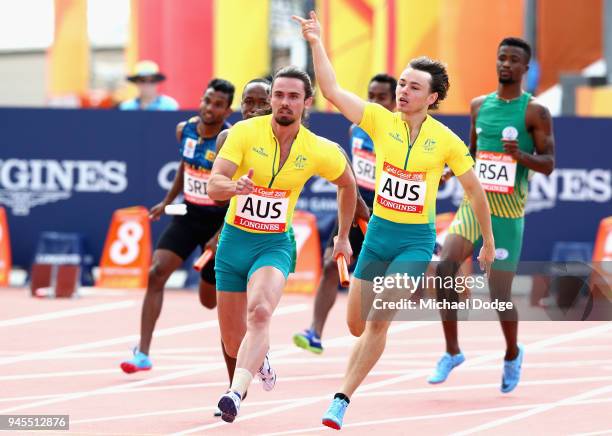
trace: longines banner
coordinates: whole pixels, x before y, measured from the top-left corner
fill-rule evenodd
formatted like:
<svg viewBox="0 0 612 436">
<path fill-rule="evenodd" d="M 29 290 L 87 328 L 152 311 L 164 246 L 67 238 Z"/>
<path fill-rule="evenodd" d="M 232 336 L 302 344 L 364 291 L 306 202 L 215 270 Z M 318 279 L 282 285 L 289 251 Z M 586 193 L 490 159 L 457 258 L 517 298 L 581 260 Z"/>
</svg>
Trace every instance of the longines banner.
<svg viewBox="0 0 612 436">
<path fill-rule="evenodd" d="M 84 235 L 97 262 L 101 252 L 111 215 L 116 209 L 139 205 L 150 207 L 161 200 L 172 182 L 177 165 L 178 149 L 174 135 L 176 123 L 193 115 L 184 111 L 168 113 L 27 109 L 0 109 L 0 203 L 7 210 L 14 264 L 28 267 L 31 261 L 41 231 L 77 232 Z M 555 134 L 557 155 L 556 169 L 549 177 L 537 173 L 531 178 L 523 255 L 524 260 L 549 261 L 555 241 L 572 241 L 593 242 L 599 221 L 604 217 L 611 215 L 612 148 L 607 144 L 612 128 L 612 120 L 601 119 L 555 118 Z M 298 206 L 316 214 L 322 240 L 328 236 L 336 210 L 334 186 L 314 178 L 306 187 Z M 348 122 L 339 114 L 311 114 L 309 125 L 312 130 L 337 142 L 348 150 Z M 456 179 L 452 179 L 439 190 L 438 212 L 454 211 L 463 195 Z M 468 138 L 469 121 L 467 117 L 439 117 L 464 139 Z M 154 242 L 167 222 L 167 217 L 152 226 Z M 234 122 L 240 118 L 235 113 L 230 120 Z"/>
</svg>

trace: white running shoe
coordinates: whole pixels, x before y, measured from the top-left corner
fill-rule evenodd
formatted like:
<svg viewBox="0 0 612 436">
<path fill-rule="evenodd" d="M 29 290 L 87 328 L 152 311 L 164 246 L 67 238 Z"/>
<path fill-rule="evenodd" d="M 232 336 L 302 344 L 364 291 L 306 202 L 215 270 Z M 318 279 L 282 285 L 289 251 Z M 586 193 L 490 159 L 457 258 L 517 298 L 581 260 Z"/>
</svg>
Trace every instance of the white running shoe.
<svg viewBox="0 0 612 436">
<path fill-rule="evenodd" d="M 241 397 L 237 392 L 229 391 L 221 397 L 218 403 L 218 407 L 221 412 L 221 419 L 226 422 L 230 423 L 234 421 L 238 413 L 240 406 Z"/>
<path fill-rule="evenodd" d="M 258 376 L 262 383 L 262 386 L 265 391 L 271 391 L 275 387 L 276 379 L 276 373 L 270 365 L 268 352 L 264 359 L 263 363 L 258 372 Z"/>
</svg>

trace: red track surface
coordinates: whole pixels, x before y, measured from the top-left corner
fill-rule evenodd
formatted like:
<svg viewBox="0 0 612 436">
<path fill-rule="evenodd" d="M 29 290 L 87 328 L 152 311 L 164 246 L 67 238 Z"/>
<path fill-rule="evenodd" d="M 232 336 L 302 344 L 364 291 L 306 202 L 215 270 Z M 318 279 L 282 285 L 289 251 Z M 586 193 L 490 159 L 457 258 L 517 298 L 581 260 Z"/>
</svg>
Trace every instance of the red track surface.
<svg viewBox="0 0 612 436">
<path fill-rule="evenodd" d="M 325 352 L 319 357 L 294 347 L 290 336 L 310 324 L 312 298 L 299 296 L 284 296 L 272 324 L 271 361 L 279 377 L 275 390 L 267 394 L 254 383 L 235 423 L 228 425 L 213 417 L 213 409 L 228 383 L 220 351 L 216 312 L 202 309 L 194 292 L 168 291 L 151 352 L 154 369 L 127 376 L 119 370 L 119 363 L 130 355 L 129 347 L 137 343 L 142 292 L 99 292 L 71 300 L 44 300 L 29 298 L 24 290 L 0 289 L 0 414 L 70 414 L 70 434 L 333 434 L 319 422 L 335 390 L 339 387 L 353 339 L 345 326 L 345 297 L 340 297 L 330 316 L 324 337 Z M 398 322 L 393 324 L 384 356 L 353 399 L 346 415 L 342 434 L 450 434 L 581 434 L 612 434 L 612 323 L 523 322 L 519 334 L 526 348 L 522 382 L 512 394 L 500 394 L 503 339 L 495 322 L 464 322 L 460 328 L 461 341 L 467 360 L 443 385 L 430 386 L 425 381 L 444 348 L 439 324 Z"/>
</svg>

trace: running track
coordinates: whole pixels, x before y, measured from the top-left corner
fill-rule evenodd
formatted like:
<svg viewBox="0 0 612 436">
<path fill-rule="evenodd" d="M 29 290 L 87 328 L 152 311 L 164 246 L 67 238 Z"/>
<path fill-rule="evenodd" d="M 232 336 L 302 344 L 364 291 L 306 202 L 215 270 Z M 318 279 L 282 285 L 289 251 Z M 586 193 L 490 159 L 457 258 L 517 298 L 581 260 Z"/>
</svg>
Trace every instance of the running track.
<svg viewBox="0 0 612 436">
<path fill-rule="evenodd" d="M 279 376 L 275 391 L 265 392 L 254 382 L 235 424 L 226 424 L 211 415 L 219 396 L 227 387 L 227 377 L 220 351 L 216 313 L 202 309 L 194 292 L 168 291 L 152 348 L 153 371 L 127 376 L 118 367 L 137 340 L 142 293 L 138 291 L 97 291 L 73 300 L 32 299 L 23 289 L 0 289 L 0 414 L 70 414 L 70 434 L 96 435 L 143 434 L 238 434 L 295 435 L 333 434 L 333 430 L 320 426 L 320 418 L 340 383 L 353 340 L 344 324 L 346 299 L 342 295 L 331 313 L 324 337 L 325 352 L 319 357 L 294 347 L 290 336 L 310 323 L 312 297 L 285 295 L 272 322 L 272 362 Z M 464 322 L 460 328 L 461 341 L 467 360 L 443 385 L 429 386 L 425 380 L 444 348 L 439 323 L 398 322 L 393 324 L 385 354 L 355 396 L 346 414 L 343 434 L 371 434 L 375 431 L 390 434 L 572 434 L 595 435 L 612 434 L 612 323 L 525 322 L 520 325 L 520 338 L 527 348 L 522 382 L 514 392 L 505 396 L 499 392 L 503 338 L 495 322 Z"/>
</svg>

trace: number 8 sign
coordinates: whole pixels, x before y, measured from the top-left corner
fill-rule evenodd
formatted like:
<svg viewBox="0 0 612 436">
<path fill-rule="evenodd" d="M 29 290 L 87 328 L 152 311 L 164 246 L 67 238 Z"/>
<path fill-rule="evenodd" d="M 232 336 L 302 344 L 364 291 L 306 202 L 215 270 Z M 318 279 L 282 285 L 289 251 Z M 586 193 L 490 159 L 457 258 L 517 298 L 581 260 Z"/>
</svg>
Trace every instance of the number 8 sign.
<svg viewBox="0 0 612 436">
<path fill-rule="evenodd" d="M 100 277 L 96 283 L 99 287 L 122 288 L 146 288 L 151 254 L 150 226 L 148 216 L 148 211 L 142 206 L 117 210 L 113 215 L 105 243 L 100 265 Z"/>
<path fill-rule="evenodd" d="M 110 257 L 113 262 L 118 265 L 129 265 L 137 259 L 140 252 L 140 248 L 139 243 L 142 238 L 144 232 L 142 224 L 139 221 L 133 220 L 121 223 L 117 232 L 117 237 L 111 245 L 110 250 Z"/>
</svg>

